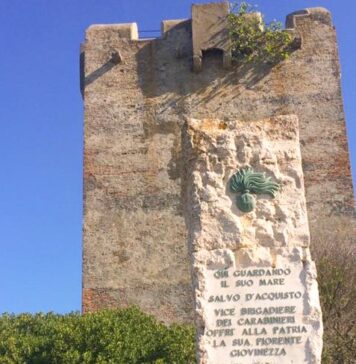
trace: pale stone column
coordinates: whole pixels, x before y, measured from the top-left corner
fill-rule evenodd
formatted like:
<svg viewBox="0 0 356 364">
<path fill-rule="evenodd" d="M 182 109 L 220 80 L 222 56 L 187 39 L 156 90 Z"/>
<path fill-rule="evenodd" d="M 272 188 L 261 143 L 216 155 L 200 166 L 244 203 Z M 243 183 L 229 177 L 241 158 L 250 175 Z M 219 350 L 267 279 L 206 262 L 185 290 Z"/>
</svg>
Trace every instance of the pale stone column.
<svg viewBox="0 0 356 364">
<path fill-rule="evenodd" d="M 292 114 L 254 122 L 188 119 L 183 134 L 187 178 L 186 203 L 186 217 L 189 233 L 189 246 L 192 259 L 192 274 L 195 293 L 196 322 L 198 333 L 198 363 L 203 364 L 252 364 L 285 364 L 320 363 L 322 344 L 322 323 L 315 269 L 309 250 L 309 234 L 300 151 L 298 119 Z M 237 206 L 236 201 L 240 194 L 232 192 L 230 184 L 232 175 L 246 167 L 252 167 L 255 172 L 261 172 L 273 182 L 279 184 L 279 189 L 274 198 L 266 194 L 256 195 L 256 206 L 250 213 L 242 212 Z"/>
</svg>

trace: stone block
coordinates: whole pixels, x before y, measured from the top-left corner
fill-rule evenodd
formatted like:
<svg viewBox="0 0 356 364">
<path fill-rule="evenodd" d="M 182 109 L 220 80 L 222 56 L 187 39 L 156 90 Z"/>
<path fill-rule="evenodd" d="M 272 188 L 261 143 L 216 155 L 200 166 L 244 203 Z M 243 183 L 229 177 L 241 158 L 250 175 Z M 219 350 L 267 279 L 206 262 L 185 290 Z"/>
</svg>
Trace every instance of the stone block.
<svg viewBox="0 0 356 364">
<path fill-rule="evenodd" d="M 193 256 L 192 264 L 198 346 L 198 364 L 238 363 L 285 364 L 301 363 L 316 364 L 321 362 L 322 340 L 322 322 L 316 278 L 316 270 L 309 251 L 309 234 L 299 139 L 298 117 L 291 115 L 282 115 L 268 119 L 249 122 L 239 121 L 223 121 L 215 119 L 188 119 L 183 136 L 185 152 L 187 184 L 186 195 L 186 215 L 189 249 Z M 274 198 L 265 194 L 258 195 L 255 208 L 249 213 L 241 211 L 236 204 L 236 194 L 230 186 L 235 172 L 248 166 L 264 174 L 280 185 Z M 253 194 L 255 183 L 261 186 L 262 181 L 255 182 L 251 179 L 245 182 L 246 191 L 239 192 Z"/>
<path fill-rule="evenodd" d="M 194 71 L 198 72 L 201 71 L 202 63 L 203 51 L 212 50 L 218 50 L 222 51 L 224 67 L 228 68 L 231 64 L 231 59 L 230 44 L 228 34 L 228 22 L 227 17 L 229 13 L 229 2 L 222 2 L 220 3 L 196 4 L 192 5 L 192 30 L 193 52 L 193 65 Z"/>
</svg>

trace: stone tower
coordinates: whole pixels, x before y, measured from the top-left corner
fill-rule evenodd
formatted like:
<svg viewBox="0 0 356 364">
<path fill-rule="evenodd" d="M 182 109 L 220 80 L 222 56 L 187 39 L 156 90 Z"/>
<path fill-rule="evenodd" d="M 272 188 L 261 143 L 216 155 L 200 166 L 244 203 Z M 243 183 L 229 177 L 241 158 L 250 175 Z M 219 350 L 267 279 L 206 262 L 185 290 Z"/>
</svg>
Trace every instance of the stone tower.
<svg viewBox="0 0 356 364">
<path fill-rule="evenodd" d="M 193 315 L 192 293 L 182 194 L 185 186 L 181 145 L 182 126 L 188 118 L 253 121 L 291 114 L 298 115 L 300 138 L 311 241 L 318 234 L 323 221 L 330 225 L 341 219 L 354 219 L 353 193 L 340 82 L 340 71 L 335 31 L 329 12 L 321 7 L 298 11 L 287 16 L 286 26 L 300 41 L 299 47 L 289 59 L 273 67 L 232 65 L 226 38 L 226 16 L 229 10 L 226 3 L 192 5 L 192 19 L 171 20 L 163 21 L 161 38 L 139 40 L 136 24 L 94 25 L 87 30 L 81 53 L 81 87 L 85 105 L 84 151 L 83 311 L 135 304 L 167 322 L 189 322 Z"/>
</svg>

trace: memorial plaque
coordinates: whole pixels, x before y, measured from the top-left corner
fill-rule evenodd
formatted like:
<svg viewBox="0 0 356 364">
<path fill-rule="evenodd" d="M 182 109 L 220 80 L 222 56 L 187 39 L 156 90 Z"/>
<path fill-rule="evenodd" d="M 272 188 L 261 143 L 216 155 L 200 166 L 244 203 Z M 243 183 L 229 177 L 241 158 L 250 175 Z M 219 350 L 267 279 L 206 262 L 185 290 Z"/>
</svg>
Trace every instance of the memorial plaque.
<svg viewBox="0 0 356 364">
<path fill-rule="evenodd" d="M 282 250 L 278 252 L 276 265 L 272 266 L 268 264 L 269 250 L 262 252 L 263 248 L 259 248 L 260 252 L 249 250 L 254 256 L 265 256 L 259 264 L 234 264 L 235 257 L 227 251 L 215 251 L 205 263 L 202 277 L 204 289 L 197 299 L 197 306 L 201 308 L 201 316 L 205 318 L 205 329 L 200 339 L 204 344 L 210 363 L 252 364 L 250 363 L 268 364 L 317 362 L 308 361 L 313 352 L 312 343 L 308 338 L 317 336 L 320 329 L 319 322 L 313 318 L 314 305 L 318 296 L 317 287 L 315 281 L 315 271 L 314 264 L 308 260 L 303 261 L 303 249 L 296 249 L 292 252 Z M 240 260 L 244 261 L 243 255 L 247 253 L 242 249 L 239 253 Z"/>
<path fill-rule="evenodd" d="M 322 339 L 322 323 L 315 269 L 309 250 L 309 231 L 305 199 L 299 142 L 298 119 L 292 115 L 283 115 L 270 119 L 251 122 L 204 119 L 191 119 L 187 121 L 184 137 L 187 164 L 186 219 L 189 230 L 189 244 L 192 257 L 192 275 L 195 292 L 195 303 L 197 335 L 197 358 L 199 364 L 317 364 L 321 362 Z"/>
</svg>

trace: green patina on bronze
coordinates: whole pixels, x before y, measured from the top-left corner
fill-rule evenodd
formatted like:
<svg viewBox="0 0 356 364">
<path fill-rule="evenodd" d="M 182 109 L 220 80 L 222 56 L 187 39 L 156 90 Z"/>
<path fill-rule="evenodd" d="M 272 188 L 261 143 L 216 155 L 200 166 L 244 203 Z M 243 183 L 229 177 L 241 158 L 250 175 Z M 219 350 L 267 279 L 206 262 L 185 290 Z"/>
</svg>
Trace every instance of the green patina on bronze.
<svg viewBox="0 0 356 364">
<path fill-rule="evenodd" d="M 241 211 L 246 212 L 251 212 L 255 208 L 256 202 L 255 197 L 251 194 L 268 194 L 274 198 L 279 188 L 279 184 L 275 182 L 271 181 L 271 177 L 266 177 L 265 173 L 255 172 L 251 167 L 247 167 L 240 170 L 233 175 L 230 180 L 230 187 L 231 191 L 237 193 L 241 193 L 241 195 L 237 196 L 236 202 L 237 206 Z"/>
</svg>

